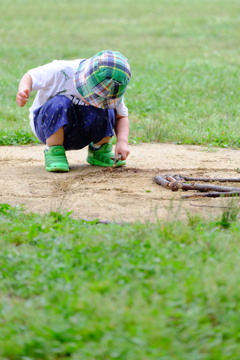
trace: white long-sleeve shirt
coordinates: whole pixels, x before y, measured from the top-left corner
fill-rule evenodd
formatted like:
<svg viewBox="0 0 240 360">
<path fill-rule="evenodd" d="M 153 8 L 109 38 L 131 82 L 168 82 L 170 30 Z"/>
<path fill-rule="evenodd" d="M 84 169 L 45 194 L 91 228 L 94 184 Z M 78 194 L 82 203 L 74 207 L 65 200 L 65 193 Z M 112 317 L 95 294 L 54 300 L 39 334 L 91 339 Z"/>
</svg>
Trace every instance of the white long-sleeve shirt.
<svg viewBox="0 0 240 360">
<path fill-rule="evenodd" d="M 58 95 L 63 95 L 71 99 L 75 103 L 81 105 L 85 105 L 82 99 L 83 99 L 76 88 L 74 82 L 74 75 L 80 63 L 83 59 L 77 59 L 75 60 L 55 60 L 50 63 L 38 67 L 30 70 L 28 72 L 32 79 L 32 90 L 37 90 L 37 94 L 30 109 L 30 124 L 33 131 L 35 133 L 34 123 L 33 118 L 34 118 L 33 111 L 40 107 L 48 100 L 52 97 Z M 121 116 L 128 116 L 128 109 L 125 105 L 123 100 L 116 108 L 117 114 Z"/>
</svg>

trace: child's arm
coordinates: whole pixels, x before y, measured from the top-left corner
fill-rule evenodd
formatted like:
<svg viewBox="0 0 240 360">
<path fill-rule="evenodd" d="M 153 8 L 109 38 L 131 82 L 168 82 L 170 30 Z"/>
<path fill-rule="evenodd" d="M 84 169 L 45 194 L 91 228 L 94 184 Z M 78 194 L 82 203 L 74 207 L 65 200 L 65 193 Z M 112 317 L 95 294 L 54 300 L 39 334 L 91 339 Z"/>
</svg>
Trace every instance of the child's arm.
<svg viewBox="0 0 240 360">
<path fill-rule="evenodd" d="M 116 119 L 116 124 L 115 129 L 117 140 L 117 142 L 115 148 L 115 152 L 116 156 L 120 154 L 122 155 L 122 160 L 125 160 L 129 154 L 130 153 L 128 144 L 129 128 L 129 124 L 128 117 L 126 116 L 117 116 Z"/>
<path fill-rule="evenodd" d="M 30 75 L 26 73 L 22 78 L 20 81 L 19 86 L 18 92 L 16 96 L 16 101 L 18 106 L 23 107 L 27 102 L 30 94 L 32 90 L 32 79 Z"/>
</svg>

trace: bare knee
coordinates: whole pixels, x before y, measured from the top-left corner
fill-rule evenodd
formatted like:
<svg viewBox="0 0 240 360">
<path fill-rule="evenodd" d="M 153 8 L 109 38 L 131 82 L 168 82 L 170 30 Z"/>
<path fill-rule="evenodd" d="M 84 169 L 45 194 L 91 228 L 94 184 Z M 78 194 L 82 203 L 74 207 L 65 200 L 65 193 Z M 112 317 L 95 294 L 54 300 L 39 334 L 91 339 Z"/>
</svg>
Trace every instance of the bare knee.
<svg viewBox="0 0 240 360">
<path fill-rule="evenodd" d="M 60 128 L 56 131 L 58 132 L 56 132 L 49 137 L 46 141 L 47 146 L 52 147 L 50 146 L 63 145 L 64 139 L 64 132 L 63 127 Z"/>
<path fill-rule="evenodd" d="M 106 143 L 109 143 L 111 139 L 111 138 L 112 137 L 109 136 L 105 137 L 95 144 L 98 145 L 102 145 Z"/>
</svg>

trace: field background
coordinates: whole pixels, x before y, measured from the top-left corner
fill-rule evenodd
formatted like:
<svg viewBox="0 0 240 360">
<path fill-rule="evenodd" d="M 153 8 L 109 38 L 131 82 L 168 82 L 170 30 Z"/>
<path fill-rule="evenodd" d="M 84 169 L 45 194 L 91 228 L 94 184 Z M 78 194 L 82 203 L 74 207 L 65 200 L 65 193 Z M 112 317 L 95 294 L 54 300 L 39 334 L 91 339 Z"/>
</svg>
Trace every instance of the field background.
<svg viewBox="0 0 240 360">
<path fill-rule="evenodd" d="M 239 104 L 239 86 L 240 82 L 239 63 L 240 28 L 239 11 L 240 5 L 238 0 L 223 1 L 219 0 L 157 0 L 121 1 L 109 0 L 107 4 L 103 1 L 74 0 L 70 2 L 53 0 L 43 1 L 14 0 L 11 4 L 6 0 L 2 0 L 0 5 L 1 13 L 0 17 L 1 23 L 0 37 L 1 41 L 1 74 L 0 95 L 1 104 L 0 115 L 2 132 L 7 129 L 15 130 L 20 129 L 30 134 L 28 123 L 28 109 L 18 109 L 15 104 L 15 96 L 21 76 L 29 69 L 56 59 L 72 59 L 92 56 L 101 49 L 114 49 L 120 51 L 128 58 L 132 68 L 133 77 L 125 99 L 130 111 L 132 141 L 172 141 L 180 143 L 209 144 L 240 147 Z M 6 138 L 1 140 L 2 145 L 7 142 Z"/>
<path fill-rule="evenodd" d="M 220 217 L 206 221 L 193 213 L 189 214 L 185 223 L 178 221 L 138 224 L 99 224 L 97 219 L 91 222 L 72 219 L 71 213 L 50 213 L 46 215 L 27 213 L 20 207 L 12 207 L 7 204 L 0 204 L 0 360 L 239 360 L 240 349 L 239 334 L 240 293 L 239 252 L 240 233 L 239 218 L 239 200 L 233 198 Z M 20 77 L 29 69 L 56 59 L 71 59 L 91 56 L 103 49 L 120 50 L 129 60 L 134 74 L 125 99 L 130 112 L 131 130 L 130 143 L 157 141 L 184 144 L 202 144 L 211 151 L 214 146 L 240 148 L 239 106 L 240 0 L 124 0 L 120 1 L 58 0 L 1 0 L 0 7 L 0 145 L 26 144 L 36 141 L 29 130 L 28 107 L 19 109 L 14 102 Z"/>
</svg>

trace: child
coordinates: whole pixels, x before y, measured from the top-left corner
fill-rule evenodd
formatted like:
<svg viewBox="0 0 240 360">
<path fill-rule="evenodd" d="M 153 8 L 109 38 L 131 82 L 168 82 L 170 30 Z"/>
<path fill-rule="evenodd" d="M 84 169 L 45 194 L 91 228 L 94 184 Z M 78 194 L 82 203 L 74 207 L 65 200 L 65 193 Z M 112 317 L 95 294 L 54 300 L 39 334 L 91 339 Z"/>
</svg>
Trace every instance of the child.
<svg viewBox="0 0 240 360">
<path fill-rule="evenodd" d="M 46 170 L 52 172 L 56 171 L 65 172 L 69 171 L 69 165 L 66 157 L 65 150 L 74 150 L 81 149 L 88 145 L 88 151 L 87 162 L 91 164 L 108 167 L 125 165 L 127 156 L 129 155 L 128 138 L 129 131 L 128 112 L 123 100 L 123 95 L 131 77 L 130 67 L 126 58 L 118 52 L 105 50 L 88 59 L 74 60 L 56 60 L 50 63 L 28 71 L 21 79 L 16 99 L 18 106 L 24 107 L 32 90 L 39 90 L 30 109 L 30 124 L 33 132 L 46 146 L 44 153 Z M 117 141 L 114 154 L 110 140 L 115 130 Z"/>
</svg>

